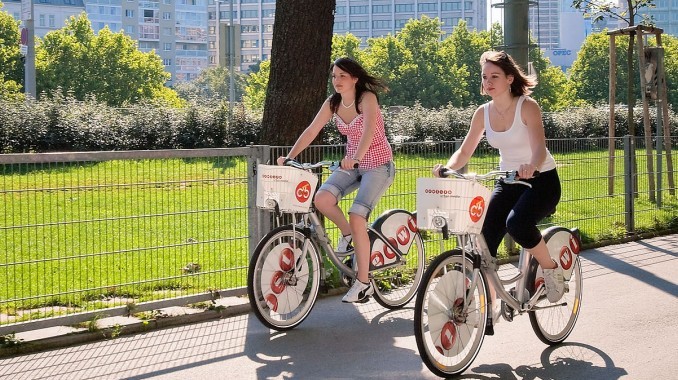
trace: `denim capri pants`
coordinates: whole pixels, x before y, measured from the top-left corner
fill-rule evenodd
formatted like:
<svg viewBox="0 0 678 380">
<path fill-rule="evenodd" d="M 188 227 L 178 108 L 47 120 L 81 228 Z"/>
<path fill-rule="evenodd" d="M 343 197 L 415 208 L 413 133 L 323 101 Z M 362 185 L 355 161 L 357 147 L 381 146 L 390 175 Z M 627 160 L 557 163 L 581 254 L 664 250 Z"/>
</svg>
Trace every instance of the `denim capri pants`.
<svg viewBox="0 0 678 380">
<path fill-rule="evenodd" d="M 324 190 L 334 195 L 337 199 L 337 203 L 345 196 L 357 189 L 358 191 L 349 212 L 359 215 L 367 219 L 379 200 L 394 180 L 395 174 L 395 166 L 393 161 L 388 162 L 375 168 L 367 169 L 358 168 L 349 170 L 339 169 L 335 170 L 325 182 L 321 186 L 319 190 Z"/>
</svg>

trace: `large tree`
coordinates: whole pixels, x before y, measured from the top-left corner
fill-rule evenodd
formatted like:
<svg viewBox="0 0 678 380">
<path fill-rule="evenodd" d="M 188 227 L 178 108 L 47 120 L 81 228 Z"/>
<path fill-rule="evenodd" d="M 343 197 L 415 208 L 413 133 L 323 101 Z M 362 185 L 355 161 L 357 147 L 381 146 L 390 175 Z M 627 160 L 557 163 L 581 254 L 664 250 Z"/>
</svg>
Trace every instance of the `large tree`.
<svg viewBox="0 0 678 380">
<path fill-rule="evenodd" d="M 91 24 L 84 13 L 77 17 L 71 17 L 64 28 L 49 33 L 36 46 L 37 93 L 52 94 L 56 92 L 73 95 L 77 99 L 82 100 L 88 97 L 93 97 L 110 105 L 119 106 L 128 103 L 135 103 L 142 99 L 162 98 L 173 102 L 177 101 L 176 93 L 163 85 L 170 78 L 156 52 L 145 53 L 138 50 L 136 42 L 122 32 L 114 33 L 106 27 L 95 36 Z"/>
<path fill-rule="evenodd" d="M 327 95 L 327 90 L 334 18 L 336 0 L 279 0 L 276 4 L 276 9 L 272 43 L 270 71 L 262 122 L 261 143 L 274 145 L 287 145 L 292 144 L 313 119 Z"/>
</svg>

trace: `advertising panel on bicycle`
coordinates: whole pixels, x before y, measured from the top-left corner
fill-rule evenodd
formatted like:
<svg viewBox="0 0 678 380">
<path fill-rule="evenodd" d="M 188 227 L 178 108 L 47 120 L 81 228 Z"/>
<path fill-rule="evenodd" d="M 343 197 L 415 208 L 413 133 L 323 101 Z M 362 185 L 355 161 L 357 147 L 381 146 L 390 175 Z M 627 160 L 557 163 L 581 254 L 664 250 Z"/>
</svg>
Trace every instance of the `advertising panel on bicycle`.
<svg viewBox="0 0 678 380">
<path fill-rule="evenodd" d="M 314 174 L 308 171 L 286 166 L 266 165 L 261 164 L 257 166 L 257 188 L 256 203 L 257 207 L 264 209 L 275 209 L 276 203 L 281 211 L 286 212 L 305 213 L 309 211 L 318 181 L 318 177 Z"/>
<path fill-rule="evenodd" d="M 453 233 L 480 233 L 485 217 L 491 193 L 487 187 L 476 181 L 450 178 L 417 178 L 417 225 L 420 229 L 440 231 L 446 224 L 449 231 Z"/>
</svg>

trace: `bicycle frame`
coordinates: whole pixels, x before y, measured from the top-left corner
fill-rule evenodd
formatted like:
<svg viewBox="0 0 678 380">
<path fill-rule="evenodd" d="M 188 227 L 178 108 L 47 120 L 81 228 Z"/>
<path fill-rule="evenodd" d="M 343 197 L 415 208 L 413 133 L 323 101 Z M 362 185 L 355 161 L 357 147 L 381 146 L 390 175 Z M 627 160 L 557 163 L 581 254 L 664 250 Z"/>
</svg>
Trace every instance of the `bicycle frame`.
<svg viewBox="0 0 678 380">
<path fill-rule="evenodd" d="M 313 208 L 309 211 L 311 212 L 302 215 L 303 226 L 310 229 L 310 239 L 306 239 L 304 244 L 312 244 L 309 240 L 313 240 L 322 250 L 334 265 L 342 272 L 352 277 L 355 277 L 355 271 L 340 259 L 346 256 L 336 253 L 325 230 L 319 217 Z M 402 258 L 404 254 L 397 245 L 392 244 L 390 240 L 378 229 L 372 227 L 372 225 L 367 225 L 368 232 L 373 234 L 382 241 L 393 252 L 397 255 L 398 261 Z M 393 264 L 389 264 L 379 267 L 379 269 L 386 269 L 392 266 L 396 266 L 397 262 Z M 326 275 L 325 271 L 321 271 L 321 279 L 325 281 Z M 296 229 L 297 223 L 292 223 L 293 229 Z M 302 250 L 307 249 L 306 245 Z"/>
<path fill-rule="evenodd" d="M 543 293 L 543 287 L 538 290 L 530 299 L 527 295 L 526 282 L 525 282 L 531 256 L 526 250 L 521 249 L 518 268 L 520 273 L 509 279 L 501 279 L 498 274 L 498 267 L 496 258 L 492 257 L 490 253 L 484 238 L 481 234 L 468 234 L 464 235 L 456 235 L 459 246 L 464 248 L 469 247 L 473 258 L 474 267 L 473 270 L 474 276 L 469 288 L 475 288 L 478 276 L 478 272 L 482 272 L 488 280 L 490 287 L 495 290 L 497 298 L 505 301 L 509 307 L 521 314 L 528 311 L 535 309 L 535 305 Z M 515 284 L 515 292 L 516 296 L 511 295 L 504 287 L 510 284 Z M 465 271 L 466 262 L 462 261 L 462 270 Z M 468 305 L 467 299 L 464 304 Z"/>
</svg>

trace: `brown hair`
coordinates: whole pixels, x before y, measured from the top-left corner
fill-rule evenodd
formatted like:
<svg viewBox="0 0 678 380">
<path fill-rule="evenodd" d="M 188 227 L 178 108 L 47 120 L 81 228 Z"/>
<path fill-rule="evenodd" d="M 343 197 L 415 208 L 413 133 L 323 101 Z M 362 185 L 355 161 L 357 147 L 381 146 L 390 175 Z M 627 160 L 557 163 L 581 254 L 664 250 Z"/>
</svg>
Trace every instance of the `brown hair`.
<svg viewBox="0 0 678 380">
<path fill-rule="evenodd" d="M 514 79 L 510 86 L 511 93 L 515 96 L 528 95 L 532 93 L 531 89 L 537 85 L 537 80 L 535 76 L 526 74 L 514 60 L 510 55 L 503 51 L 486 51 L 481 56 L 479 62 L 481 66 L 485 63 L 489 62 L 498 66 L 507 76 L 512 75 Z M 481 82 L 481 86 L 480 91 L 481 95 L 486 95 Z"/>
<path fill-rule="evenodd" d="M 357 62 L 351 58 L 343 57 L 335 60 L 330 67 L 330 72 L 335 66 L 351 75 L 353 77 L 358 79 L 355 86 L 356 90 L 355 99 L 355 109 L 357 113 L 360 113 L 358 106 L 360 102 L 362 94 L 366 91 L 374 93 L 378 97 L 377 90 L 387 91 L 388 89 L 382 81 L 368 74 L 366 70 Z M 330 108 L 333 113 L 336 113 L 340 102 L 341 102 L 341 94 L 335 92 L 330 98 Z"/>
</svg>

